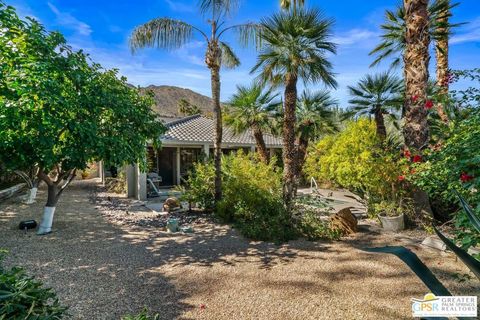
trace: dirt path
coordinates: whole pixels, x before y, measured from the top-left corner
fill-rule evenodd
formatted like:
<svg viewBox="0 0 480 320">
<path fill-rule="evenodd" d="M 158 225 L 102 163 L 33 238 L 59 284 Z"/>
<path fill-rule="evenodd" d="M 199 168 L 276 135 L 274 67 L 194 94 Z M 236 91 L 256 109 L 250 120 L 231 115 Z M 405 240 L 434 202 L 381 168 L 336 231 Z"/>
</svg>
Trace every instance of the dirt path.
<svg viewBox="0 0 480 320">
<path fill-rule="evenodd" d="M 30 206 L 17 203 L 12 200 L 0 204 L 0 246 L 11 250 L 6 264 L 23 266 L 32 274 L 56 290 L 63 304 L 69 305 L 74 319 L 118 319 L 125 313 L 137 312 L 145 306 L 161 315 L 162 319 L 411 319 L 410 302 L 411 297 L 421 298 L 429 290 L 396 256 L 368 253 L 359 249 L 364 246 L 391 245 L 408 245 L 436 275 L 452 293 L 466 295 L 480 292 L 480 283 L 474 279 L 467 284 L 454 281 L 454 273 L 467 273 L 466 268 L 449 255 L 442 256 L 417 246 L 419 240 L 404 234 L 396 235 L 380 234 L 372 226 L 363 226 L 362 231 L 355 237 L 332 243 L 293 241 L 280 246 L 246 240 L 231 228 L 206 223 L 196 227 L 193 234 L 168 234 L 157 229 L 111 224 L 91 201 L 95 181 L 79 181 L 70 186 L 62 197 L 56 212 L 54 231 L 51 235 L 39 237 L 32 232 L 25 236 L 16 228 L 21 220 L 32 218 L 39 220 L 46 193 L 40 189 L 38 202 Z"/>
</svg>

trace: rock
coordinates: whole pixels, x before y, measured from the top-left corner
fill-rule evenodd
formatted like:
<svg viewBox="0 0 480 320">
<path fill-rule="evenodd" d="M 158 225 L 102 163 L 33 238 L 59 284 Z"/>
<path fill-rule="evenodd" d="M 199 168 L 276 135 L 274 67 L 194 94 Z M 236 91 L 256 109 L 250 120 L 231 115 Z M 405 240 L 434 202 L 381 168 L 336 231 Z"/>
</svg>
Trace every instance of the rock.
<svg viewBox="0 0 480 320">
<path fill-rule="evenodd" d="M 447 247 L 443 241 L 435 235 L 432 235 L 427 237 L 423 240 L 422 245 L 435 249 L 443 251 L 445 251 Z"/>
<path fill-rule="evenodd" d="M 351 234 L 357 232 L 357 226 L 358 222 L 356 217 L 351 212 L 350 208 L 344 208 L 334 214 L 330 218 L 330 227 L 334 230 L 339 230 L 343 234 Z"/>
<path fill-rule="evenodd" d="M 181 207 L 180 203 L 178 199 L 174 197 L 171 197 L 166 199 L 163 205 L 164 210 L 168 212 L 177 209 Z"/>
</svg>

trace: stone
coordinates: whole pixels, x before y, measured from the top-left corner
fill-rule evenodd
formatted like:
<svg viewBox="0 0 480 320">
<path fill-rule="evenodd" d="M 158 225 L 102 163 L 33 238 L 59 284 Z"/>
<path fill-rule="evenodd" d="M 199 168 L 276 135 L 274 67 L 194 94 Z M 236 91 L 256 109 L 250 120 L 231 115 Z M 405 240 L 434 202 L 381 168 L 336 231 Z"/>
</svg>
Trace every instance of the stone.
<svg viewBox="0 0 480 320">
<path fill-rule="evenodd" d="M 344 234 L 351 234 L 357 232 L 357 228 L 358 222 L 356 217 L 351 212 L 350 208 L 344 208 L 333 214 L 330 218 L 330 226 L 333 230 L 337 230 Z"/>
<path fill-rule="evenodd" d="M 168 212 L 169 212 L 176 209 L 181 208 L 181 205 L 178 199 L 174 197 L 171 197 L 166 199 L 163 205 L 163 209 Z"/>
<path fill-rule="evenodd" d="M 447 248 L 445 244 L 439 237 L 435 235 L 432 235 L 427 237 L 423 240 L 422 245 L 426 246 L 430 248 L 436 249 L 441 251 L 445 251 Z"/>
</svg>

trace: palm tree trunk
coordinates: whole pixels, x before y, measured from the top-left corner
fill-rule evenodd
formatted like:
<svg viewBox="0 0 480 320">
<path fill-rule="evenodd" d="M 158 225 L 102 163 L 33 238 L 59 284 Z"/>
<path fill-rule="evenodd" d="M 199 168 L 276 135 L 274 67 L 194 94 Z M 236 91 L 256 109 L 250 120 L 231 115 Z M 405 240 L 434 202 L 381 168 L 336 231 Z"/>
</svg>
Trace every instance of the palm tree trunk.
<svg viewBox="0 0 480 320">
<path fill-rule="evenodd" d="M 302 173 L 304 163 L 305 163 L 309 142 L 308 138 L 301 134 L 298 138 L 298 140 L 296 144 L 297 146 L 297 168 L 296 173 L 298 179 Z"/>
<path fill-rule="evenodd" d="M 221 162 L 222 150 L 221 151 L 223 129 L 222 124 L 222 112 L 220 102 L 220 77 L 221 55 L 220 49 L 216 40 L 211 40 L 208 44 L 205 61 L 211 72 L 211 84 L 213 107 L 214 119 L 215 127 L 214 148 L 215 183 L 214 181 L 215 189 L 215 203 L 221 200 L 222 196 Z M 214 36 L 216 26 L 214 23 L 212 26 L 212 33 Z"/>
<path fill-rule="evenodd" d="M 385 141 L 387 133 L 386 134 L 386 130 L 384 118 L 381 108 L 377 108 L 374 115 L 375 117 L 376 128 L 376 132 L 378 137 L 381 141 Z"/>
<path fill-rule="evenodd" d="M 403 132 L 406 145 L 411 149 L 419 152 L 427 146 L 429 141 L 429 130 L 427 120 L 427 110 L 424 105 L 427 99 L 428 71 L 429 60 L 430 58 L 428 49 L 430 42 L 428 12 L 427 8 L 428 4 L 428 0 L 404 0 L 404 4 L 406 20 L 406 47 L 404 52 L 404 56 L 405 100 L 404 106 L 405 112 L 405 121 Z M 432 213 L 429 202 L 428 195 L 422 190 L 416 190 L 414 193 L 414 198 L 417 215 L 423 221 Z"/>
<path fill-rule="evenodd" d="M 284 165 L 283 188 L 283 197 L 286 209 L 290 212 L 292 204 L 294 188 L 295 188 L 296 166 L 297 154 L 295 146 L 295 129 L 296 119 L 297 81 L 297 75 L 287 74 L 286 76 L 284 96 L 284 108 L 283 131 L 283 159 Z"/>
<path fill-rule="evenodd" d="M 258 125 L 259 124 L 254 124 L 252 127 L 254 138 L 255 138 L 258 152 L 263 162 L 267 164 L 269 163 L 269 154 L 264 140 L 263 133 L 261 129 Z"/>
<path fill-rule="evenodd" d="M 448 34 L 446 34 L 448 31 L 445 27 L 440 27 L 438 31 L 441 33 L 445 33 L 445 36 L 442 36 L 441 39 L 438 39 L 436 45 L 436 75 L 437 85 L 441 90 L 441 94 L 444 95 L 448 94 L 449 87 L 448 76 L 449 62 L 448 58 L 449 50 L 449 43 Z M 437 112 L 442 121 L 448 122 L 448 117 L 444 110 L 442 103 L 438 103 L 436 106 Z M 447 9 L 447 12 L 442 12 L 438 22 L 444 25 L 448 25 L 448 15 L 449 13 Z"/>
</svg>

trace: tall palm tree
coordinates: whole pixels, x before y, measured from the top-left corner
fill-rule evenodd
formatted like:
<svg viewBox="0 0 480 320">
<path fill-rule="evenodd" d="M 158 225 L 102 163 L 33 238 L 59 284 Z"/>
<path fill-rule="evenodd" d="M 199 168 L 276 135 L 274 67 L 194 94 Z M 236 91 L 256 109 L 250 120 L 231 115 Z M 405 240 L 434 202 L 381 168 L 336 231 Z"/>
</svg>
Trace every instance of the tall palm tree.
<svg viewBox="0 0 480 320">
<path fill-rule="evenodd" d="M 283 196 L 286 208 L 290 211 L 292 202 L 295 183 L 297 152 L 295 146 L 296 113 L 297 91 L 297 82 L 301 79 L 305 83 L 313 83 L 322 82 L 329 87 L 337 87 L 332 70 L 332 66 L 326 55 L 327 52 L 336 53 L 336 45 L 330 41 L 333 21 L 325 18 L 318 9 L 298 9 L 296 13 L 289 11 L 284 11 L 275 14 L 271 17 L 262 20 L 260 37 L 263 47 L 251 72 L 259 71 L 259 79 L 264 82 L 268 82 L 276 86 L 280 85 L 284 87 L 283 145 L 283 159 L 284 165 L 283 188 Z"/>
<path fill-rule="evenodd" d="M 241 133 L 251 128 L 256 142 L 258 152 L 261 158 L 265 163 L 269 163 L 269 154 L 265 144 L 263 133 L 269 128 L 270 120 L 270 115 L 269 110 L 279 102 L 274 101 L 278 94 L 274 94 L 272 89 L 264 90 L 264 86 L 254 81 L 250 86 L 237 86 L 237 92 L 231 98 L 227 105 L 224 121 L 231 126 L 236 133 Z"/>
<path fill-rule="evenodd" d="M 352 106 L 348 113 L 355 116 L 368 114 L 374 116 L 376 127 L 377 136 L 384 142 L 387 136 L 384 115 L 389 115 L 394 118 L 400 108 L 403 100 L 402 92 L 402 79 L 387 73 L 372 75 L 368 75 L 361 79 L 356 86 L 349 86 L 348 88 L 352 99 L 348 101 Z"/>
<path fill-rule="evenodd" d="M 442 95 L 447 95 L 449 90 L 449 80 L 448 78 L 449 62 L 448 56 L 449 52 L 449 36 L 450 32 L 449 19 L 451 16 L 451 6 L 449 0 L 444 0 L 446 5 L 440 8 L 436 20 L 438 24 L 437 28 L 440 34 L 436 40 L 436 46 L 435 50 L 437 67 L 436 68 L 436 74 L 437 86 Z M 442 103 L 437 103 L 436 109 L 441 120 L 446 123 L 449 119 L 447 114 L 444 109 Z"/>
<path fill-rule="evenodd" d="M 299 8 L 300 8 L 304 6 L 305 0 L 280 0 L 280 4 L 282 9 L 288 10 L 292 9 L 294 12 L 295 14 L 298 7 Z"/>
<path fill-rule="evenodd" d="M 129 43 L 133 52 L 146 47 L 155 47 L 165 49 L 176 49 L 182 47 L 194 38 L 194 34 L 200 36 L 208 46 L 205 55 L 205 62 L 211 73 L 211 85 L 214 117 L 215 123 L 214 155 L 215 173 L 215 201 L 220 200 L 222 195 L 221 182 L 221 165 L 222 123 L 222 112 L 220 102 L 220 71 L 221 67 L 233 68 L 239 65 L 240 61 L 229 45 L 221 40 L 227 31 L 236 31 L 244 43 L 252 40 L 257 28 L 255 24 L 249 23 L 224 27 L 226 20 L 238 7 L 239 0 L 199 0 L 199 11 L 207 18 L 207 22 L 210 28 L 209 32 L 203 31 L 199 28 L 183 21 L 167 18 L 156 18 L 135 28 L 131 35 Z"/>
<path fill-rule="evenodd" d="M 427 147 L 429 140 L 429 129 L 427 119 L 427 110 L 424 105 L 427 100 L 428 81 L 429 49 L 430 42 L 429 23 L 428 0 L 404 0 L 406 30 L 405 37 L 405 49 L 403 54 L 405 87 L 404 118 L 405 122 L 403 128 L 403 132 L 405 143 L 408 147 L 416 152 L 420 152 L 423 148 Z M 415 207 L 420 219 L 424 219 L 427 215 L 431 214 L 431 210 L 427 194 L 422 190 L 418 190 L 414 192 Z"/>
<path fill-rule="evenodd" d="M 380 26 L 383 31 L 381 37 L 382 41 L 368 54 L 377 56 L 370 66 L 376 66 L 386 59 L 391 57 L 391 68 L 399 67 L 402 61 L 402 57 L 406 44 L 405 36 L 406 32 L 405 9 L 403 5 L 399 5 L 395 10 L 386 10 L 385 16 L 386 22 Z M 447 39 L 448 42 L 448 36 L 452 28 L 462 25 L 462 23 L 453 24 L 449 23 L 448 18 L 451 17 L 451 9 L 457 6 L 459 3 L 451 4 L 449 0 L 436 0 L 428 7 L 429 25 L 429 29 L 430 37 L 436 42 L 436 48 L 441 48 L 445 45 L 438 42 Z"/>
<path fill-rule="evenodd" d="M 323 90 L 311 93 L 307 90 L 304 90 L 298 100 L 297 105 L 297 136 L 296 140 L 297 152 L 297 173 L 299 176 L 304 165 L 308 147 L 310 142 L 315 140 L 326 134 L 330 134 L 338 131 L 338 127 L 336 121 L 335 107 L 338 107 L 338 100 L 331 98 L 330 93 L 327 91 Z"/>
</svg>

